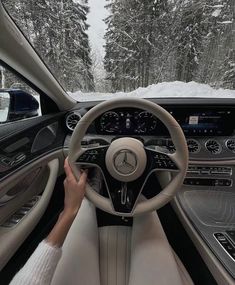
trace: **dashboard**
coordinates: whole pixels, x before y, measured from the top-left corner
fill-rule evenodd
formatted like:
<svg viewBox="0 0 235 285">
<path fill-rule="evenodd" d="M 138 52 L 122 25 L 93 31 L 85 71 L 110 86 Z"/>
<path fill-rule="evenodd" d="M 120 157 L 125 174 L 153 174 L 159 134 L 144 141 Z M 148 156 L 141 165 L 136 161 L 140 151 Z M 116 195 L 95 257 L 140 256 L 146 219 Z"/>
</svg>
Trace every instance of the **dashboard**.
<svg viewBox="0 0 235 285">
<path fill-rule="evenodd" d="M 193 160 L 206 160 L 230 159 L 235 158 L 235 122 L 235 104 L 211 104 L 205 103 L 200 98 L 200 104 L 194 104 L 199 101 L 195 99 L 193 103 L 189 103 L 184 98 L 185 103 L 181 102 L 184 100 L 178 100 L 176 104 L 172 103 L 172 99 L 166 99 L 163 104 L 157 103 L 168 111 L 177 121 L 182 128 L 187 140 L 190 158 Z M 110 142 L 117 137 L 124 136 L 130 136 L 140 139 L 144 144 L 149 145 L 153 144 L 163 148 L 170 152 L 174 152 L 175 150 L 168 131 L 161 121 L 152 114 L 144 110 L 133 108 L 117 108 L 103 113 L 91 124 L 87 132 L 89 138 L 103 139 Z M 67 115 L 66 120 L 67 128 L 72 132 L 78 122 L 84 114 L 92 108 L 92 103 L 82 103 L 83 107 L 73 111 Z"/>
</svg>

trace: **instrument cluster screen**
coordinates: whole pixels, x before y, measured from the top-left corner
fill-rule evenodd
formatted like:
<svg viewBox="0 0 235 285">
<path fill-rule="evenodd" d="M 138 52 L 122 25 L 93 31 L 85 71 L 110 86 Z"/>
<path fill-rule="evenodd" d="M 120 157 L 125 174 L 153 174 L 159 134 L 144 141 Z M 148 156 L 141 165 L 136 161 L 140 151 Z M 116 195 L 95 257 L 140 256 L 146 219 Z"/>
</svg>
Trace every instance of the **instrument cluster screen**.
<svg viewBox="0 0 235 285">
<path fill-rule="evenodd" d="M 157 118 L 147 111 L 135 109 L 129 109 L 117 109 L 106 112 L 102 115 L 96 120 L 96 129 L 97 133 L 102 134 L 113 135 L 111 134 L 120 135 L 139 135 L 143 134 L 145 135 L 149 134 L 152 135 L 156 133 L 157 125 Z"/>
</svg>

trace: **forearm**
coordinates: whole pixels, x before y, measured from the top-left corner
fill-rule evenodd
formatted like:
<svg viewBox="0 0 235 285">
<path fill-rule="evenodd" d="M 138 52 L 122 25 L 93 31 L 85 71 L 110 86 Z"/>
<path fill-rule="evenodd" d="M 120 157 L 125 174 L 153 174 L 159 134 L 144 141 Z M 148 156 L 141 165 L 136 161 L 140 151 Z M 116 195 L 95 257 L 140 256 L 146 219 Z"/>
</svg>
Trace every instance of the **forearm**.
<svg viewBox="0 0 235 285">
<path fill-rule="evenodd" d="M 63 244 L 69 230 L 75 218 L 77 213 L 76 212 L 68 211 L 63 211 L 60 215 L 58 220 L 54 227 L 46 239 L 46 242 L 53 246 L 61 247 Z"/>
<path fill-rule="evenodd" d="M 73 222 L 77 212 L 63 211 L 60 215 L 58 220 L 56 224 L 48 236 L 38 247 L 23 268 L 18 273 L 14 278 L 10 284 L 13 285 L 28 285 L 32 284 L 39 285 L 50 285 L 56 266 L 61 256 L 62 252 L 61 248 L 69 230 Z"/>
<path fill-rule="evenodd" d="M 52 230 L 48 236 L 44 241 L 40 243 L 38 247 L 25 265 L 18 273 L 14 278 L 10 284 L 13 285 L 49 285 L 53 277 L 55 269 L 60 258 L 62 253 L 62 249 L 61 248 L 80 207 L 85 191 L 87 173 L 83 172 L 78 183 L 72 173 L 67 160 L 66 159 L 65 166 L 66 178 L 64 182 L 65 191 L 64 208 L 63 212 L 61 213 L 57 222 Z"/>
</svg>

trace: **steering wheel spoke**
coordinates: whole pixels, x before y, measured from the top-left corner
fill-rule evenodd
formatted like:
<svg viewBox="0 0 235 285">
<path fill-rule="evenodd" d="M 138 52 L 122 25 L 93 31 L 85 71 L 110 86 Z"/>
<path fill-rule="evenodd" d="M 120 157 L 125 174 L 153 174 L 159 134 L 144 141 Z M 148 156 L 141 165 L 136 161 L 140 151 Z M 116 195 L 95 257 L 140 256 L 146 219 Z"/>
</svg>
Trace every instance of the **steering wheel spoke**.
<svg viewBox="0 0 235 285">
<path fill-rule="evenodd" d="M 148 166 L 150 171 L 154 169 L 158 170 L 175 171 L 179 171 L 179 168 L 174 160 L 173 155 L 157 151 L 154 149 L 147 147 L 145 147 L 145 149 L 148 159 Z"/>
</svg>

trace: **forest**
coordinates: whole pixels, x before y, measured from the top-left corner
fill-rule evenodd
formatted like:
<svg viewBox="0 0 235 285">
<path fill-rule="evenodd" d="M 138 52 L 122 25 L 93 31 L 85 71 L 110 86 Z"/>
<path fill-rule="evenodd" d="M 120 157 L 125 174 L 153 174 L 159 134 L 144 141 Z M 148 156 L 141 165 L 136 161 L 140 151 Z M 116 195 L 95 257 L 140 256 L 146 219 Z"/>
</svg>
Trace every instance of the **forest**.
<svg viewBox="0 0 235 285">
<path fill-rule="evenodd" d="M 122 91 L 126 92 L 160 82 L 179 81 L 187 82 L 194 81 L 208 84 L 216 88 L 221 88 L 235 89 L 235 0 L 106 0 L 106 8 L 109 16 L 104 20 L 107 26 L 105 36 L 105 54 L 103 62 L 106 73 L 102 91 Z M 36 0 L 4 0 L 3 2 L 13 18 L 23 31 L 32 44 L 65 89 L 69 91 L 95 91 L 96 87 L 92 70 L 91 48 L 87 32 L 88 28 L 87 17 L 89 10 L 89 0 Z"/>
</svg>

